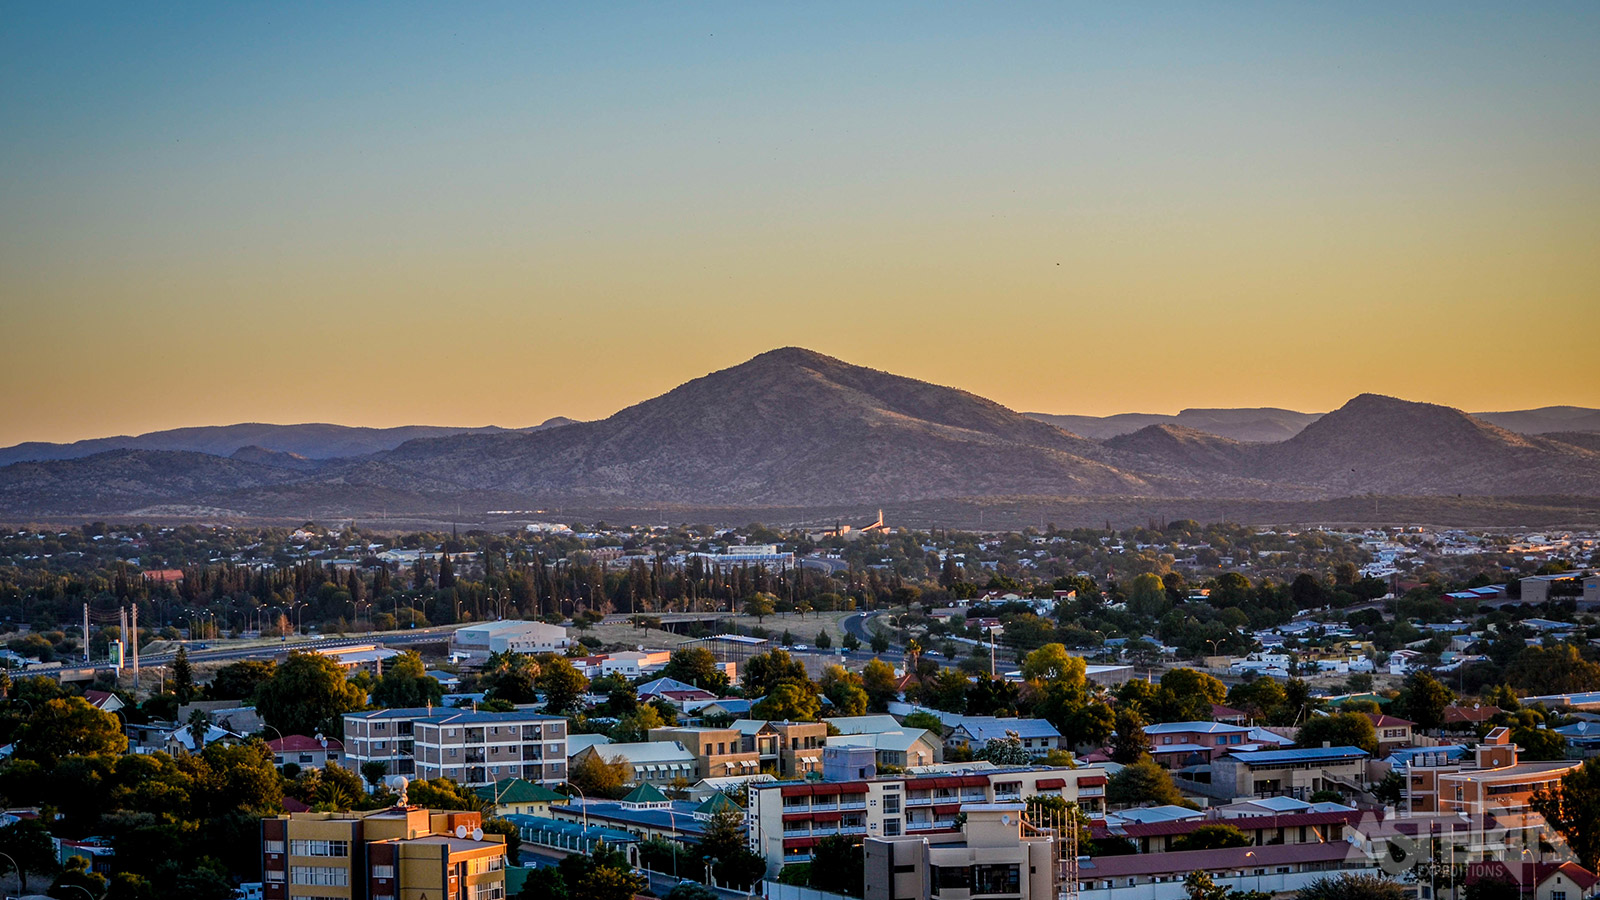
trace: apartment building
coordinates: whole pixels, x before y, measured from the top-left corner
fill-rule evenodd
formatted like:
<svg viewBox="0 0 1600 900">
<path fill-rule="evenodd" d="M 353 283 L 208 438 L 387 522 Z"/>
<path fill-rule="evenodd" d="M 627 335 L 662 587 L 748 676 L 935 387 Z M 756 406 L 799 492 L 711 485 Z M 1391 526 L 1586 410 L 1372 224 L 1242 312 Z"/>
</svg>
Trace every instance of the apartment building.
<svg viewBox="0 0 1600 900">
<path fill-rule="evenodd" d="M 967 822 L 962 831 L 926 836 L 909 835 L 869 837 L 864 841 L 865 900 L 903 900 L 909 898 L 954 897 L 997 895 L 1023 900 L 1056 900 L 1058 871 L 1053 837 L 1023 828 L 1024 803 L 983 803 L 966 806 Z"/>
<path fill-rule="evenodd" d="M 1022 802 L 1037 794 L 1054 795 L 1075 803 L 1091 815 L 1103 815 L 1106 771 L 1091 766 L 1078 768 L 969 769 L 902 777 L 871 778 L 839 782 L 783 782 L 751 785 L 748 818 L 753 848 L 768 860 L 769 874 L 775 875 L 785 864 L 810 861 L 813 846 L 822 838 L 837 834 L 864 838 L 932 835 L 954 831 L 957 814 L 973 804 Z"/>
<path fill-rule="evenodd" d="M 1254 750 L 1286 743 L 1287 739 L 1269 743 L 1256 739 L 1262 736 L 1252 727 L 1201 721 L 1162 723 L 1146 726 L 1144 731 L 1151 745 L 1150 754 L 1155 761 L 1169 769 L 1179 769 L 1191 766 L 1208 764 L 1218 756 L 1232 751 Z"/>
<path fill-rule="evenodd" d="M 422 779 L 447 777 L 469 787 L 489 785 L 506 778 L 521 778 L 534 783 L 559 783 L 567 780 L 567 720 L 563 717 L 521 712 L 494 713 L 471 711 L 456 711 L 415 720 L 414 729 L 415 772 Z"/>
<path fill-rule="evenodd" d="M 1362 789 L 1366 782 L 1365 770 L 1368 754 L 1359 748 L 1346 746 L 1273 750 L 1237 751 L 1218 756 L 1212 763 L 1212 781 L 1209 792 L 1214 796 L 1240 797 L 1249 796 L 1265 797 L 1279 795 L 1305 799 L 1322 790 L 1350 791 Z"/>
<path fill-rule="evenodd" d="M 753 746 L 746 750 L 742 732 L 735 727 L 721 728 L 665 726 L 649 729 L 649 739 L 654 742 L 678 743 L 694 755 L 695 769 L 689 780 L 744 774 L 751 775 L 759 773 L 760 763 L 758 752 Z"/>
<path fill-rule="evenodd" d="M 501 713 L 435 709 L 426 707 L 366 711 L 344 716 L 345 754 L 348 765 L 358 772 L 366 762 L 385 762 L 388 773 L 426 779 L 449 777 L 466 786 L 483 786 L 508 778 L 522 778 L 535 783 L 557 783 L 567 779 L 567 722 L 565 718 L 518 711 Z"/>
<path fill-rule="evenodd" d="M 802 777 L 811 772 L 822 770 L 823 752 L 827 744 L 827 724 L 820 722 L 793 722 L 741 719 L 734 722 L 731 727 L 740 733 L 742 749 L 747 752 L 756 752 L 760 771 L 770 771 L 781 777 Z"/>
<path fill-rule="evenodd" d="M 381 810 L 340 813 L 298 813 L 267 818 L 261 822 L 264 900 L 420 900 L 423 896 L 448 900 L 504 900 L 506 853 L 503 836 L 483 834 L 478 812 L 434 811 L 406 806 Z"/>
<path fill-rule="evenodd" d="M 1511 742 L 1508 728 L 1498 727 L 1491 730 L 1468 757 L 1448 752 L 1451 748 L 1435 748 L 1440 752 L 1420 751 L 1412 755 L 1403 767 L 1395 767 L 1404 776 L 1406 791 L 1402 806 L 1414 813 L 1506 814 L 1528 810 L 1531 797 L 1581 765 L 1581 761 L 1519 762 L 1520 748 Z"/>
</svg>

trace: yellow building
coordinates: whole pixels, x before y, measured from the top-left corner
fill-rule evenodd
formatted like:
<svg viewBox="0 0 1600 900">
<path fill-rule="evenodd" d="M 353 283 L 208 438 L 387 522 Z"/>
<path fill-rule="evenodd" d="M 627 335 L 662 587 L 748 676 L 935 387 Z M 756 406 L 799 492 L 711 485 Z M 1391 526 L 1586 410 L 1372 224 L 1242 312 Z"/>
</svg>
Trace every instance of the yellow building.
<svg viewBox="0 0 1600 900">
<path fill-rule="evenodd" d="M 504 869 L 506 856 L 503 836 L 483 834 L 479 812 L 434 811 L 406 806 L 380 810 L 339 813 L 297 813 L 262 820 L 262 851 L 265 899 L 274 900 L 499 900 L 505 897 Z"/>
</svg>

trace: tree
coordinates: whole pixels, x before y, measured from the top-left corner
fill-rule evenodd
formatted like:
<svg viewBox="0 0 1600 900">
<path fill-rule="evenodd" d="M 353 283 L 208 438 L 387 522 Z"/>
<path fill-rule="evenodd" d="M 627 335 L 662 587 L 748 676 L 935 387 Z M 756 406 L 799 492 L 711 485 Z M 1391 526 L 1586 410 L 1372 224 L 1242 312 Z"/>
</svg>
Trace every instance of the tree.
<svg viewBox="0 0 1600 900">
<path fill-rule="evenodd" d="M 389 661 L 382 676 L 372 691 L 371 698 L 374 703 L 391 708 L 421 707 L 441 704 L 443 696 L 442 687 L 436 679 L 426 674 L 424 664 L 420 654 L 413 650 L 408 650 Z"/>
<path fill-rule="evenodd" d="M 243 660 L 220 667 L 205 690 L 206 698 L 213 700 L 243 700 L 252 698 L 258 686 L 271 677 L 276 663 L 260 660 Z"/>
<path fill-rule="evenodd" d="M 24 819 L 0 829 L 0 852 L 10 856 L 18 867 L 21 893 L 28 894 L 27 876 L 29 872 L 44 874 L 53 873 L 57 866 L 55 849 L 49 828 L 39 819 Z M 4 858 L 0 856 L 0 865 L 4 865 Z"/>
<path fill-rule="evenodd" d="M 870 647 L 873 652 L 879 654 L 886 652 L 889 648 L 890 644 L 888 637 L 882 631 L 874 630 L 870 640 Z"/>
<path fill-rule="evenodd" d="M 665 894 L 663 900 L 720 900 L 719 895 L 703 885 L 686 881 L 678 884 Z"/>
<path fill-rule="evenodd" d="M 1070 655 L 1061 643 L 1048 643 L 1027 654 L 1022 663 L 1022 673 L 1025 680 L 1030 681 L 1063 684 L 1069 688 L 1081 691 L 1086 688 L 1086 665 L 1083 658 Z"/>
<path fill-rule="evenodd" d="M 831 648 L 832 644 L 832 639 L 826 630 L 820 630 L 817 634 L 813 644 L 820 650 L 827 650 Z"/>
<path fill-rule="evenodd" d="M 1125 766 L 1108 780 L 1106 791 L 1107 803 L 1123 806 L 1135 806 L 1145 804 L 1191 806 L 1182 796 L 1174 784 L 1169 773 L 1153 760 L 1146 758 Z"/>
<path fill-rule="evenodd" d="M 1223 703 L 1227 696 L 1227 687 L 1213 676 L 1188 668 L 1175 668 L 1165 673 L 1161 679 L 1157 697 L 1158 718 L 1165 721 L 1210 721 L 1212 713 L 1211 705 Z"/>
<path fill-rule="evenodd" d="M 1249 846 L 1252 840 L 1241 830 L 1233 825 L 1220 823 L 1203 825 L 1174 841 L 1171 848 L 1175 851 L 1188 850 L 1213 850 Z"/>
<path fill-rule="evenodd" d="M 728 688 L 729 682 L 728 676 L 711 651 L 702 647 L 680 649 L 673 651 L 666 666 L 662 670 L 660 675 L 690 684 L 720 695 Z"/>
<path fill-rule="evenodd" d="M 430 780 L 420 779 L 410 782 L 407 788 L 407 800 L 410 805 L 441 810 L 480 810 L 484 802 L 473 793 L 463 788 L 452 779 L 442 777 Z"/>
<path fill-rule="evenodd" d="M 622 796 L 625 785 L 633 780 L 632 768 L 624 756 L 617 755 L 607 759 L 595 748 L 585 753 L 569 767 L 569 780 L 587 797 L 598 798 L 602 797 L 617 798 Z"/>
<path fill-rule="evenodd" d="M 758 618 L 758 622 L 764 622 L 764 616 L 773 614 L 775 607 L 776 598 L 769 594 L 759 592 L 747 598 L 744 603 L 744 614 Z"/>
<path fill-rule="evenodd" d="M 614 742 L 622 743 L 647 742 L 650 729 L 664 726 L 660 713 L 652 706 L 646 705 L 638 707 L 633 711 L 622 716 L 608 734 Z"/>
<path fill-rule="evenodd" d="M 867 696 L 869 709 L 878 712 L 886 711 L 888 703 L 896 699 L 899 693 L 894 669 L 887 663 L 875 658 L 866 663 L 861 672 L 862 687 Z"/>
<path fill-rule="evenodd" d="M 316 653 L 291 652 L 288 657 L 258 689 L 256 708 L 264 721 L 286 735 L 297 734 L 308 735 L 320 732 L 336 735 L 342 733 L 342 715 L 364 706 L 365 693 L 346 679 L 343 669 L 334 660 Z"/>
<path fill-rule="evenodd" d="M 804 685 L 791 681 L 783 681 L 772 687 L 761 701 L 754 705 L 752 712 L 754 718 L 781 721 L 815 721 L 820 711 L 820 702 L 815 693 Z"/>
<path fill-rule="evenodd" d="M 781 649 L 775 649 L 751 657 L 746 663 L 743 680 L 746 696 L 759 697 L 767 695 L 780 683 L 787 681 L 802 684 L 811 684 L 803 664 L 791 656 L 789 652 Z"/>
<path fill-rule="evenodd" d="M 1552 729 L 1532 727 L 1515 727 L 1511 733 L 1511 741 L 1522 749 L 1518 757 L 1520 761 L 1554 761 L 1566 759 L 1567 742 L 1565 737 Z"/>
<path fill-rule="evenodd" d="M 1441 682 L 1424 672 L 1416 672 L 1408 677 L 1396 704 L 1406 718 L 1410 720 L 1419 728 L 1426 730 L 1436 730 L 1442 726 L 1445 710 L 1455 698 L 1454 693 Z"/>
<path fill-rule="evenodd" d="M 520 830 L 516 824 L 504 818 L 490 818 L 483 821 L 482 830 L 488 834 L 496 834 L 504 837 L 508 863 L 513 866 L 520 866 Z"/>
<path fill-rule="evenodd" d="M 1267 719 L 1272 712 L 1284 706 L 1287 701 L 1287 697 L 1283 684 L 1270 677 L 1259 677 L 1236 685 L 1227 692 L 1226 704 L 1243 712 L 1255 719 Z"/>
<path fill-rule="evenodd" d="M 1368 875 L 1343 874 L 1319 879 L 1303 887 L 1298 894 L 1299 900 L 1404 900 L 1406 893 L 1402 885 L 1381 877 Z"/>
<path fill-rule="evenodd" d="M 376 786 L 380 785 L 388 774 L 388 761 L 375 760 L 362 763 L 360 772 L 364 780 L 369 784 Z"/>
<path fill-rule="evenodd" d="M 810 875 L 810 886 L 817 890 L 859 897 L 864 894 L 864 852 L 862 846 L 841 835 L 830 835 L 820 839 L 813 851 Z"/>
<path fill-rule="evenodd" d="M 1197 870 L 1190 873 L 1185 879 L 1184 884 L 1187 900 L 1270 900 L 1270 895 L 1260 891 L 1231 890 L 1223 886 L 1216 885 L 1212 877 L 1208 872 Z"/>
<path fill-rule="evenodd" d="M 1145 721 L 1135 710 L 1119 708 L 1115 714 L 1115 732 L 1109 754 L 1114 761 L 1126 765 L 1132 764 L 1148 757 L 1150 746 L 1149 738 L 1145 731 Z"/>
<path fill-rule="evenodd" d="M 1378 750 L 1376 730 L 1371 720 L 1364 713 L 1350 712 L 1342 712 L 1327 716 L 1313 716 L 1300 729 L 1296 736 L 1297 743 L 1300 747 L 1313 748 L 1321 747 L 1324 743 L 1332 747 L 1346 746 L 1359 748 L 1375 755 Z"/>
<path fill-rule="evenodd" d="M 1464 900 L 1523 900 L 1524 895 L 1520 886 L 1508 877 L 1502 875 L 1494 878 L 1484 877 L 1467 885 L 1463 894 Z"/>
<path fill-rule="evenodd" d="M 850 672 L 842 666 L 835 664 L 827 667 L 823 672 L 819 685 L 822 693 L 833 705 L 832 714 L 836 716 L 856 716 L 864 714 L 867 708 L 867 693 L 862 689 L 860 676 Z"/>
<path fill-rule="evenodd" d="M 1159 619 L 1171 605 L 1161 578 L 1154 574 L 1146 573 L 1136 576 L 1127 586 L 1127 610 L 1134 615 Z"/>
<path fill-rule="evenodd" d="M 80 697 L 68 697 L 47 701 L 30 716 L 16 741 L 15 756 L 19 759 L 36 761 L 51 769 L 60 758 L 70 756 L 118 755 L 127 749 L 127 739 L 115 714 L 99 710 Z"/>
<path fill-rule="evenodd" d="M 545 712 L 554 715 L 563 715 L 576 711 L 580 700 L 588 685 L 588 679 L 569 661 L 564 657 L 547 654 L 540 658 L 539 674 L 536 680 L 537 688 L 544 694 L 546 703 Z"/>
<path fill-rule="evenodd" d="M 921 693 L 923 701 L 934 708 L 959 714 L 965 712 L 967 705 L 967 696 L 970 685 L 968 677 L 958 669 L 944 668 L 922 684 Z"/>
<path fill-rule="evenodd" d="M 1580 767 L 1564 775 L 1556 786 L 1549 790 L 1536 793 L 1529 804 L 1553 827 L 1563 835 L 1584 866 L 1593 870 L 1600 857 L 1600 760 L 1590 759 Z"/>
<path fill-rule="evenodd" d="M 536 682 L 539 675 L 539 665 L 533 658 L 520 653 L 507 651 L 492 654 L 487 658 L 480 672 L 480 684 L 485 688 L 486 700 L 502 700 L 512 704 L 533 704 L 538 698 Z"/>
<path fill-rule="evenodd" d="M 185 646 L 180 645 L 175 653 L 172 665 L 173 689 L 182 703 L 188 703 L 192 698 L 195 692 L 195 685 L 192 665 L 190 664 Z"/>
<path fill-rule="evenodd" d="M 1022 745 L 1020 738 L 1013 733 L 1008 733 L 1005 738 L 992 738 L 985 742 L 985 746 L 974 754 L 975 759 L 990 761 L 999 766 L 1026 766 L 1032 761 L 1032 755 Z"/>
<path fill-rule="evenodd" d="M 859 639 L 851 632 L 844 631 L 841 641 L 841 648 L 846 651 L 853 652 L 859 649 L 860 645 Z"/>
<path fill-rule="evenodd" d="M 743 812 L 724 807 L 711 815 L 705 824 L 705 828 L 699 847 L 701 854 L 713 863 L 713 875 L 720 884 L 743 890 L 760 880 L 766 869 L 765 859 L 748 848 Z"/>
<path fill-rule="evenodd" d="M 212 723 L 210 714 L 206 710 L 195 708 L 189 715 L 186 726 L 196 752 L 199 752 L 205 748 Z"/>
</svg>

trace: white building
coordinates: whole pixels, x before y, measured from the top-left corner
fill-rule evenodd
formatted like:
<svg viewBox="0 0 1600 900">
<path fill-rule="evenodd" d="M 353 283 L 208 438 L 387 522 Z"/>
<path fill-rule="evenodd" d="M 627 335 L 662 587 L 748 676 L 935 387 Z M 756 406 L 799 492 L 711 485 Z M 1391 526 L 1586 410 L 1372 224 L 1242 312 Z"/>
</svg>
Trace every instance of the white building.
<svg viewBox="0 0 1600 900">
<path fill-rule="evenodd" d="M 571 644 L 564 627 L 539 622 L 508 620 L 470 625 L 456 630 L 451 637 L 451 649 L 453 653 L 476 657 L 485 657 L 493 653 L 510 652 L 529 654 L 564 652 Z"/>
</svg>

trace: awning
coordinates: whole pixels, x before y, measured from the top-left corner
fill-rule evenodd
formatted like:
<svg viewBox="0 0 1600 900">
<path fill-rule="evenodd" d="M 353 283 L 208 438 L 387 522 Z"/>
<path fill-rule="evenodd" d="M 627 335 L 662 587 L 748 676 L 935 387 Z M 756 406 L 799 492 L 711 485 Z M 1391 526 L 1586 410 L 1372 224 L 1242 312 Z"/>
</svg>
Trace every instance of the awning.
<svg viewBox="0 0 1600 900">
<path fill-rule="evenodd" d="M 1077 783 L 1078 787 L 1090 787 L 1105 786 L 1108 781 L 1107 776 L 1086 776 L 1078 779 Z"/>
<path fill-rule="evenodd" d="M 1041 790 L 1059 789 L 1065 786 L 1065 780 L 1057 778 L 1040 779 L 1036 783 L 1036 789 Z"/>
<path fill-rule="evenodd" d="M 840 821 L 843 816 L 843 812 L 816 812 L 811 815 L 812 821 L 820 821 L 825 822 Z"/>
<path fill-rule="evenodd" d="M 807 784 L 797 784 L 793 785 L 786 785 L 780 788 L 781 795 L 785 797 L 800 796 L 808 796 L 814 793 L 814 786 Z"/>
</svg>

